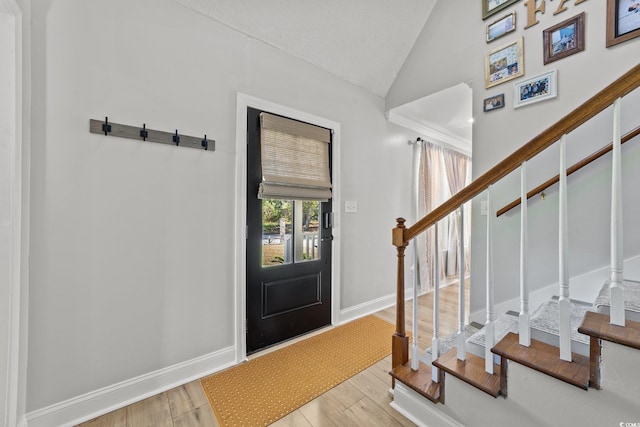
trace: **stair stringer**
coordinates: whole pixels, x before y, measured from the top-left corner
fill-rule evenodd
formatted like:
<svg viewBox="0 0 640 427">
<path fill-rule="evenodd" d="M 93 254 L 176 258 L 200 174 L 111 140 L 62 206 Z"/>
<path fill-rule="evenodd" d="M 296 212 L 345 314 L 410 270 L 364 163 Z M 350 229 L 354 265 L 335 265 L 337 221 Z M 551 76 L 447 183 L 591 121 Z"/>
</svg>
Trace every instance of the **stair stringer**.
<svg viewBox="0 0 640 427">
<path fill-rule="evenodd" d="M 394 408 L 420 426 L 461 426 L 514 425 L 526 427 L 569 425 L 619 425 L 625 423 L 638 422 L 637 398 L 640 394 L 640 372 L 637 368 L 640 351 L 603 340 L 601 372 L 601 390 L 586 391 L 516 363 L 509 361 L 508 384 L 508 398 L 493 398 L 450 375 L 445 375 L 446 404 L 433 404 L 407 387 L 397 385 L 393 404 Z"/>
</svg>

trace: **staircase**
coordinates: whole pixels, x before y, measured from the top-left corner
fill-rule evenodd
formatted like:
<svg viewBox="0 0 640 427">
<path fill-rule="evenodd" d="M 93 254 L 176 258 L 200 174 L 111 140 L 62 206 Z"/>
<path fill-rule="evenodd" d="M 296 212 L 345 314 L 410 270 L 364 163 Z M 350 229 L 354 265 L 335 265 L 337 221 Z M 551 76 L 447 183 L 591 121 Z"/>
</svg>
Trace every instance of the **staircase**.
<svg viewBox="0 0 640 427">
<path fill-rule="evenodd" d="M 623 278 L 621 174 L 621 143 L 638 137 L 638 128 L 623 137 L 620 133 L 620 99 L 640 87 L 640 65 L 638 65 L 525 145 L 410 227 L 400 218 L 391 238 L 398 251 L 398 271 L 396 331 L 392 339 L 393 407 L 420 426 L 501 425 L 534 426 L 579 425 L 640 425 L 640 372 L 637 368 L 640 353 L 640 282 Z M 493 212 L 491 202 L 491 186 L 516 169 L 521 169 L 521 199 L 498 211 L 499 215 L 521 203 L 521 261 L 520 312 L 509 312 L 494 316 L 492 240 L 493 215 L 487 216 L 487 238 L 486 324 L 467 324 L 461 309 L 459 332 L 447 337 L 439 338 L 437 291 L 434 296 L 434 327 L 433 346 L 421 354 L 417 351 L 415 330 L 411 361 L 409 357 L 409 339 L 405 332 L 404 305 L 404 251 L 411 240 L 478 195 L 486 192 L 489 212 Z M 611 255 L 611 277 L 602 287 L 595 301 L 579 301 L 570 299 L 567 260 L 567 175 L 578 168 L 565 166 L 565 136 L 610 106 L 614 105 L 614 137 L 610 148 L 606 147 L 579 165 L 584 167 L 608 151 L 613 151 Z M 527 222 L 527 199 L 542 187 L 527 192 L 526 162 L 556 142 L 560 143 L 560 174 L 543 185 L 559 183 L 560 213 L 559 245 L 560 267 L 558 296 L 551 298 L 530 312 L 526 270 Z M 418 315 L 414 309 L 414 326 Z M 460 286 L 465 282 L 461 273 Z M 460 254 L 465 254 L 461 243 Z"/>
</svg>

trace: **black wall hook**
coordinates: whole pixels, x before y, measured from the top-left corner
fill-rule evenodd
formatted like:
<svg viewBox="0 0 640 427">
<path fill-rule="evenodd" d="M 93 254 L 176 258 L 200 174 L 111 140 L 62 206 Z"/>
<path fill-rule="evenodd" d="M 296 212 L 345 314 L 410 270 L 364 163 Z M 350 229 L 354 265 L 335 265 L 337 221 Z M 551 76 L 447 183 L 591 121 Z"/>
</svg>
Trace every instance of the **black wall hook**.
<svg viewBox="0 0 640 427">
<path fill-rule="evenodd" d="M 105 117 L 105 121 L 102 125 L 102 131 L 103 131 L 105 136 L 106 136 L 112 131 L 112 127 L 111 126 L 108 122 L 108 117 Z"/>
<path fill-rule="evenodd" d="M 180 136 L 178 135 L 178 131 L 176 128 L 175 135 L 173 135 L 173 142 L 175 142 L 176 146 L 178 146 L 180 142 Z"/>
<path fill-rule="evenodd" d="M 202 148 L 203 146 L 206 152 L 208 150 L 209 142 L 207 139 L 206 133 L 204 136 L 204 140 L 202 140 Z"/>
<path fill-rule="evenodd" d="M 146 129 L 146 124 L 143 124 L 143 128 L 144 129 L 140 130 L 140 137 L 144 138 L 143 139 L 143 141 L 146 141 L 146 139 L 148 136 L 148 131 Z"/>
</svg>

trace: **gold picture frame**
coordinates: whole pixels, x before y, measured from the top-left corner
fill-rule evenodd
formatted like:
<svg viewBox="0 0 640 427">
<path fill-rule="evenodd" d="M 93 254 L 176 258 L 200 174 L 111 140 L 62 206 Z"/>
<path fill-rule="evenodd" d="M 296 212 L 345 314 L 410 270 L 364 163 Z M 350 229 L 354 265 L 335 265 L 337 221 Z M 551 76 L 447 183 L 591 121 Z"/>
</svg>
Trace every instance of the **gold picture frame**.
<svg viewBox="0 0 640 427">
<path fill-rule="evenodd" d="M 497 20 L 490 24 L 486 28 L 486 39 L 487 43 L 489 43 L 512 32 L 516 30 L 516 13 L 515 11 Z"/>
<path fill-rule="evenodd" d="M 485 57 L 485 88 L 489 88 L 524 75 L 525 70 L 524 65 L 524 42 L 522 37 L 502 47 L 489 52 Z"/>
</svg>

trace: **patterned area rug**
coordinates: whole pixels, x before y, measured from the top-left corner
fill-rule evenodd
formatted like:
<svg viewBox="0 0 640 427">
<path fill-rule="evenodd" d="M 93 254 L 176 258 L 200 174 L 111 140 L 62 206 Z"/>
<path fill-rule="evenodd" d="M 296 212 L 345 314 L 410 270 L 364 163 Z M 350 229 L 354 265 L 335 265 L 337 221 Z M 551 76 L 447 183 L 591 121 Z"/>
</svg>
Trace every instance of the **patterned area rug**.
<svg viewBox="0 0 640 427">
<path fill-rule="evenodd" d="M 394 326 L 374 316 L 368 316 L 330 330 L 211 376 L 200 381 L 221 427 L 240 426 L 260 427 L 267 426 L 387 356 L 391 353 L 391 337 L 395 330 Z"/>
</svg>

